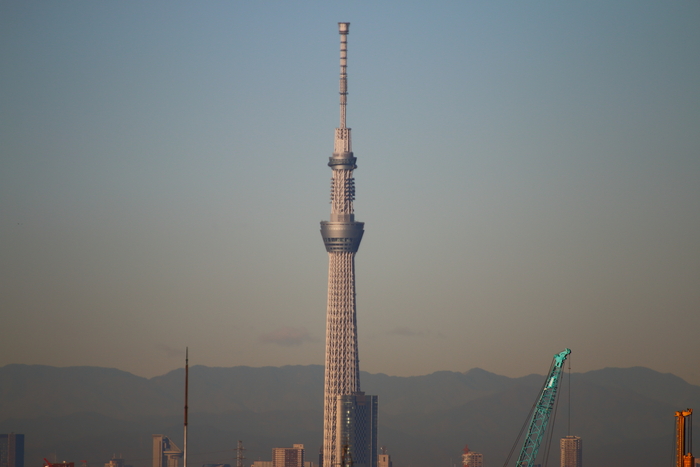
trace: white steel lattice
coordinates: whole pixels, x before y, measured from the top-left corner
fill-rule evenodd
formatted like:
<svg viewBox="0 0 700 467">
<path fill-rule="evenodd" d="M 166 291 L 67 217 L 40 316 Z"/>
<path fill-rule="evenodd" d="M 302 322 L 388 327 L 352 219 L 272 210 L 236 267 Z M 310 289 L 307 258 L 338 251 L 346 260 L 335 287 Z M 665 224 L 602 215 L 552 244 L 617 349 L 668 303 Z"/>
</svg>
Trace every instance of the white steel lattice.
<svg viewBox="0 0 700 467">
<path fill-rule="evenodd" d="M 335 467 L 339 464 L 343 441 L 337 439 L 337 396 L 352 394 L 360 390 L 359 377 L 359 362 L 357 336 L 354 267 L 355 252 L 331 252 L 329 257 L 328 305 L 327 310 L 325 377 L 324 406 L 324 438 L 323 467 Z"/>
<path fill-rule="evenodd" d="M 353 172 L 356 163 L 352 152 L 351 131 L 346 125 L 347 83 L 347 35 L 349 31 L 349 23 L 338 23 L 341 37 L 340 58 L 340 126 L 335 130 L 334 151 L 329 163 L 333 170 L 331 185 L 331 221 L 321 223 L 321 230 L 329 257 L 329 270 L 326 339 L 324 410 L 323 467 L 341 467 L 343 447 L 347 440 L 338 439 L 339 414 L 338 409 L 339 396 L 351 395 L 360 391 L 355 292 L 354 259 L 363 231 L 363 223 L 354 221 L 353 203 L 355 196 Z"/>
<path fill-rule="evenodd" d="M 352 152 L 351 133 L 351 128 L 338 128 L 335 130 L 334 149 L 334 153 L 340 154 L 350 152 Z"/>
<path fill-rule="evenodd" d="M 355 191 L 354 180 L 352 170 L 334 170 L 331 182 L 331 214 L 353 214 L 353 202 L 355 198 Z"/>
</svg>

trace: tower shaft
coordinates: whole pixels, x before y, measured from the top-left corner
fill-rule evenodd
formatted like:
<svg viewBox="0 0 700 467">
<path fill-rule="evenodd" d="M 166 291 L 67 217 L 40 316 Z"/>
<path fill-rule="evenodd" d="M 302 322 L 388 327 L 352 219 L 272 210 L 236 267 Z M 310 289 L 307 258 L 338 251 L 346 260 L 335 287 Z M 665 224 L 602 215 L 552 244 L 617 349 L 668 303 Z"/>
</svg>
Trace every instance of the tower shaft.
<svg viewBox="0 0 700 467">
<path fill-rule="evenodd" d="M 357 338 L 354 274 L 354 252 L 330 252 L 329 257 L 329 273 L 326 339 L 325 376 L 324 393 L 324 467 L 338 466 L 343 448 L 350 440 L 340 439 L 339 420 L 339 401 L 342 396 L 351 395 L 359 391 L 359 364 Z"/>
<path fill-rule="evenodd" d="M 324 395 L 324 422 L 323 467 L 340 467 L 344 444 L 347 450 L 348 440 L 339 439 L 339 405 L 342 396 L 352 395 L 360 391 L 356 314 L 354 258 L 363 235 L 363 222 L 355 222 L 353 204 L 355 193 L 353 171 L 356 167 L 351 142 L 351 131 L 346 125 L 347 83 L 347 36 L 349 32 L 349 23 L 339 23 L 340 43 L 340 126 L 335 131 L 334 152 L 328 164 L 332 169 L 331 192 L 331 220 L 321 222 L 321 232 L 329 258 Z"/>
</svg>

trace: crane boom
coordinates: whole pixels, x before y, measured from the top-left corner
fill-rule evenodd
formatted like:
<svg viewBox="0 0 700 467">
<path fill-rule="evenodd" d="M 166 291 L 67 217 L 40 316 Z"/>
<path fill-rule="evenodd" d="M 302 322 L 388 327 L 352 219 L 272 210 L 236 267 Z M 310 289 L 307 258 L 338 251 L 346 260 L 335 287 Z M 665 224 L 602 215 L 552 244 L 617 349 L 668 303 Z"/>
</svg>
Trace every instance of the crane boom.
<svg viewBox="0 0 700 467">
<path fill-rule="evenodd" d="M 536 458 L 543 437 L 546 430 L 556 397 L 564 362 L 571 352 L 567 347 L 565 350 L 555 355 L 548 375 L 541 393 L 537 401 L 522 449 L 516 463 L 516 467 L 532 467 Z"/>
</svg>

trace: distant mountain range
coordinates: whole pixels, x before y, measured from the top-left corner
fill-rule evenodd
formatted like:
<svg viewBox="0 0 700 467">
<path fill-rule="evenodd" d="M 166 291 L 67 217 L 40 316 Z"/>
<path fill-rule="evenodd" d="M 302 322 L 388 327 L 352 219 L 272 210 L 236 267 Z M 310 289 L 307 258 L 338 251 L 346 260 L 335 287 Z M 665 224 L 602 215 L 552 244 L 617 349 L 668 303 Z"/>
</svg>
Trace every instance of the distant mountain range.
<svg viewBox="0 0 700 467">
<path fill-rule="evenodd" d="M 100 467 L 115 453 L 135 467 L 151 466 L 151 434 L 166 434 L 182 447 L 182 422 L 184 395 L 184 368 L 148 380 L 117 369 L 90 367 L 61 368 L 37 365 L 8 365 L 0 369 L 0 433 L 25 433 L 25 467 L 40 467 L 43 458 L 72 461 L 88 460 L 90 467 Z M 379 396 L 379 444 L 387 447 L 396 467 L 449 467 L 460 464 L 461 452 L 466 443 L 473 450 L 484 454 L 485 467 L 502 467 L 545 378 L 539 374 L 509 379 L 477 368 L 464 373 L 443 371 L 413 378 L 361 373 L 362 390 Z M 188 466 L 219 462 L 235 464 L 235 448 L 238 440 L 243 440 L 247 466 L 254 460 L 270 460 L 272 448 L 304 443 L 307 459 L 316 462 L 322 438 L 323 366 L 307 366 L 214 368 L 194 365 L 190 370 Z M 625 465 L 654 467 L 670 465 L 673 454 L 674 412 L 688 407 L 700 409 L 700 386 L 691 385 L 671 374 L 662 374 L 644 367 L 610 368 L 565 376 L 560 394 L 548 466 L 558 467 L 558 439 L 566 435 L 570 412 L 571 434 L 583 437 L 584 465 L 602 467 Z M 520 448 L 518 444 L 509 465 L 513 465 Z M 568 404 L 570 378 L 571 409 Z"/>
</svg>

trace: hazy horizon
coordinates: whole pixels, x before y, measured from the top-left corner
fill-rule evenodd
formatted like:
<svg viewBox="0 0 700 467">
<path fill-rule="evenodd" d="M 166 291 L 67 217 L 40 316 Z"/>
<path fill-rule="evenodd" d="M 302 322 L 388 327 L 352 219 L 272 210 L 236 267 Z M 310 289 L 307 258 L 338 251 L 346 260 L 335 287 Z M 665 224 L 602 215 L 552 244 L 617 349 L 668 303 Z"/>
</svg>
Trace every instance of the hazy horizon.
<svg viewBox="0 0 700 467">
<path fill-rule="evenodd" d="M 7 366 L 14 365 L 43 366 L 65 369 L 72 368 L 97 368 L 121 371 L 128 373 L 141 378 L 150 379 L 161 377 L 176 371 L 185 371 L 185 366 L 176 367 L 161 373 L 150 375 L 139 374 L 119 368 L 94 365 L 69 365 L 63 366 L 39 364 L 9 363 L 0 367 L 1 369 Z M 373 375 L 384 375 L 390 377 L 415 377 L 428 376 L 432 374 L 445 371 L 466 374 L 474 370 L 479 370 L 499 376 L 504 376 L 513 379 L 521 378 L 534 375 L 543 377 L 546 376 L 548 368 L 543 371 L 530 373 L 514 376 L 502 375 L 481 367 L 474 367 L 463 371 L 445 370 L 436 370 L 425 374 L 407 375 L 397 375 L 385 372 L 370 372 L 365 370 L 361 370 L 362 373 L 367 373 Z M 257 369 L 266 368 L 278 368 L 300 366 L 317 366 L 322 367 L 325 365 L 312 363 L 306 365 L 296 364 L 251 366 L 249 365 L 221 366 L 207 365 L 196 363 L 192 363 L 188 366 L 191 369 L 197 366 L 208 368 L 221 368 L 225 369 L 241 367 Z M 660 374 L 669 374 L 675 376 L 692 385 L 700 386 L 670 372 L 662 372 L 643 366 L 623 367 L 610 367 L 609 366 L 589 370 L 581 372 L 577 371 L 570 374 L 583 374 L 593 371 L 597 371 L 609 369 L 623 369 L 643 368 L 658 372 Z M 568 365 L 565 371 L 568 375 Z"/>
<path fill-rule="evenodd" d="M 700 385 L 700 130 L 700 4 L 639 1 L 569 3 L 383 2 L 334 3 L 30 2 L 0 3 L 0 84 L 5 91 L 0 98 L 0 314 L 5 335 L 0 343 L 0 363 L 114 367 L 139 375 L 159 375 L 183 364 L 185 346 L 190 348 L 190 363 L 225 367 L 323 364 L 328 259 L 319 232 L 319 221 L 329 219 L 330 168 L 326 166 L 338 120 L 338 21 L 351 22 L 348 44 L 348 126 L 353 129 L 357 220 L 365 223 L 365 234 L 356 259 L 360 369 L 403 376 L 479 368 L 510 377 L 545 373 L 554 353 L 570 347 L 572 372 L 641 365 Z"/>
</svg>

